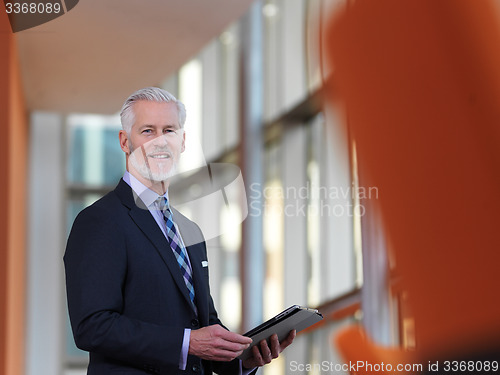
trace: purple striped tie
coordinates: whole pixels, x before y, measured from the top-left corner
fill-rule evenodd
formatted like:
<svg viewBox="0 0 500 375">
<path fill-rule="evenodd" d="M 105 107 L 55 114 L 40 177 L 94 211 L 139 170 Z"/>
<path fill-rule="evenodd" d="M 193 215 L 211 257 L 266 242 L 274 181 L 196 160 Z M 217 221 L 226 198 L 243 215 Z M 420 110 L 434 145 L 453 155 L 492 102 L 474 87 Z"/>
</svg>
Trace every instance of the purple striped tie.
<svg viewBox="0 0 500 375">
<path fill-rule="evenodd" d="M 167 237 L 181 270 L 184 280 L 189 292 L 189 296 L 195 307 L 194 300 L 195 296 L 191 271 L 188 261 L 187 252 L 174 224 L 171 209 L 170 211 L 168 200 L 164 197 L 160 197 L 157 201 L 165 219 L 167 231 Z"/>
</svg>

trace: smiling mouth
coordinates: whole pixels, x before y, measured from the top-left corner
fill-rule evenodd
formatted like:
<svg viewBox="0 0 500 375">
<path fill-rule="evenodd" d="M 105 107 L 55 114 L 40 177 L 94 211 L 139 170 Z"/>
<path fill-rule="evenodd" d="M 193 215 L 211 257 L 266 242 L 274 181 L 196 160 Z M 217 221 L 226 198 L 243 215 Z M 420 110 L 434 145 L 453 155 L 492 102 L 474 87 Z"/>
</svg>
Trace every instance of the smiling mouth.
<svg viewBox="0 0 500 375">
<path fill-rule="evenodd" d="M 149 158 L 160 159 L 167 159 L 171 158 L 171 155 L 168 153 L 156 153 L 154 154 L 149 154 L 148 156 Z"/>
</svg>

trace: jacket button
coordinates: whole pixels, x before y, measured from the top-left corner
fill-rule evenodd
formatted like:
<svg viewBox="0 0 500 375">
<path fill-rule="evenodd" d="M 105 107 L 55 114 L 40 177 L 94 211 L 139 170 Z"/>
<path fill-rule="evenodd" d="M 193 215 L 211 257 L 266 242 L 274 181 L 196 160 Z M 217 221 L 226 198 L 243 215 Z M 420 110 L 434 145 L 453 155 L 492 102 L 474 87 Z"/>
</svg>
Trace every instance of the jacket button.
<svg viewBox="0 0 500 375">
<path fill-rule="evenodd" d="M 193 319 L 191 322 L 191 326 L 195 328 L 199 327 L 199 321 L 197 319 Z"/>
<path fill-rule="evenodd" d="M 199 365 L 197 364 L 193 364 L 192 369 L 193 372 L 200 372 L 201 369 Z"/>
</svg>

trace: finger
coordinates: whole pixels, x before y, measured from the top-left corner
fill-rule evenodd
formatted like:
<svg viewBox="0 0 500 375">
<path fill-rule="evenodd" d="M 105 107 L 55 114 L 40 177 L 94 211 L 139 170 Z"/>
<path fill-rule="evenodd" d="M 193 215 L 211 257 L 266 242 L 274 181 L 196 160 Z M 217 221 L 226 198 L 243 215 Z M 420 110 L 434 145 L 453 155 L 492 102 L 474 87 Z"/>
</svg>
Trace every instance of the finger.
<svg viewBox="0 0 500 375">
<path fill-rule="evenodd" d="M 242 351 L 248 348 L 250 344 L 242 344 L 229 341 L 223 338 L 218 338 L 213 341 L 213 346 L 221 350 L 224 350 L 232 352 L 237 352 Z"/>
<path fill-rule="evenodd" d="M 263 360 L 266 364 L 271 362 L 272 358 L 272 354 L 270 349 L 268 345 L 266 340 L 262 340 L 260 343 L 260 350 L 262 357 Z"/>
<path fill-rule="evenodd" d="M 259 348 L 256 344 L 252 349 L 253 359 L 254 357 L 255 363 L 255 367 L 260 367 L 264 365 L 265 365 L 265 363 L 263 359 L 260 350 L 259 352 Z"/>
<path fill-rule="evenodd" d="M 234 351 L 217 350 L 213 355 L 213 360 L 220 361 L 231 361 L 236 358 L 243 353 L 243 351 L 233 352 Z"/>
<path fill-rule="evenodd" d="M 223 333 L 221 330 L 220 337 L 227 341 L 244 345 L 249 345 L 252 343 L 252 339 L 248 337 L 232 332 L 223 329 Z"/>
<path fill-rule="evenodd" d="M 275 334 L 271 336 L 270 340 L 270 344 L 272 356 L 273 360 L 274 359 L 278 357 L 282 350 L 281 349 L 280 343 L 276 334 Z"/>
<path fill-rule="evenodd" d="M 214 325 L 191 331 L 189 347 L 189 354 L 192 354 L 204 359 L 213 360 L 229 361 L 240 355 L 250 344 L 240 344 L 225 340 L 223 337 L 227 337 L 225 333 L 227 331 L 221 327 L 216 325 Z"/>
<path fill-rule="evenodd" d="M 288 334 L 287 338 L 280 343 L 280 351 L 282 351 L 293 342 L 293 341 L 296 336 L 296 330 L 293 330 Z"/>
</svg>

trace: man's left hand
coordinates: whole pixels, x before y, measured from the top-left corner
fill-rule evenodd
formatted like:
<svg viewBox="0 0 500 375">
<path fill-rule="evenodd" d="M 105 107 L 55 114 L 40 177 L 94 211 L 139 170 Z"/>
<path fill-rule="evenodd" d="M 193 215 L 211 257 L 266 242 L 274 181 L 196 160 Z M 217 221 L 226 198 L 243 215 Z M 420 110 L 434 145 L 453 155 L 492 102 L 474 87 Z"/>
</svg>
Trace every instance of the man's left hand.
<svg viewBox="0 0 500 375">
<path fill-rule="evenodd" d="M 243 367 L 249 369 L 263 366 L 271 362 L 272 360 L 277 358 L 282 351 L 292 343 L 296 335 L 296 331 L 292 330 L 287 337 L 280 343 L 276 334 L 272 335 L 270 338 L 269 346 L 266 340 L 262 340 L 259 344 L 254 346 L 252 349 L 252 356 L 246 359 L 242 363 Z"/>
</svg>

